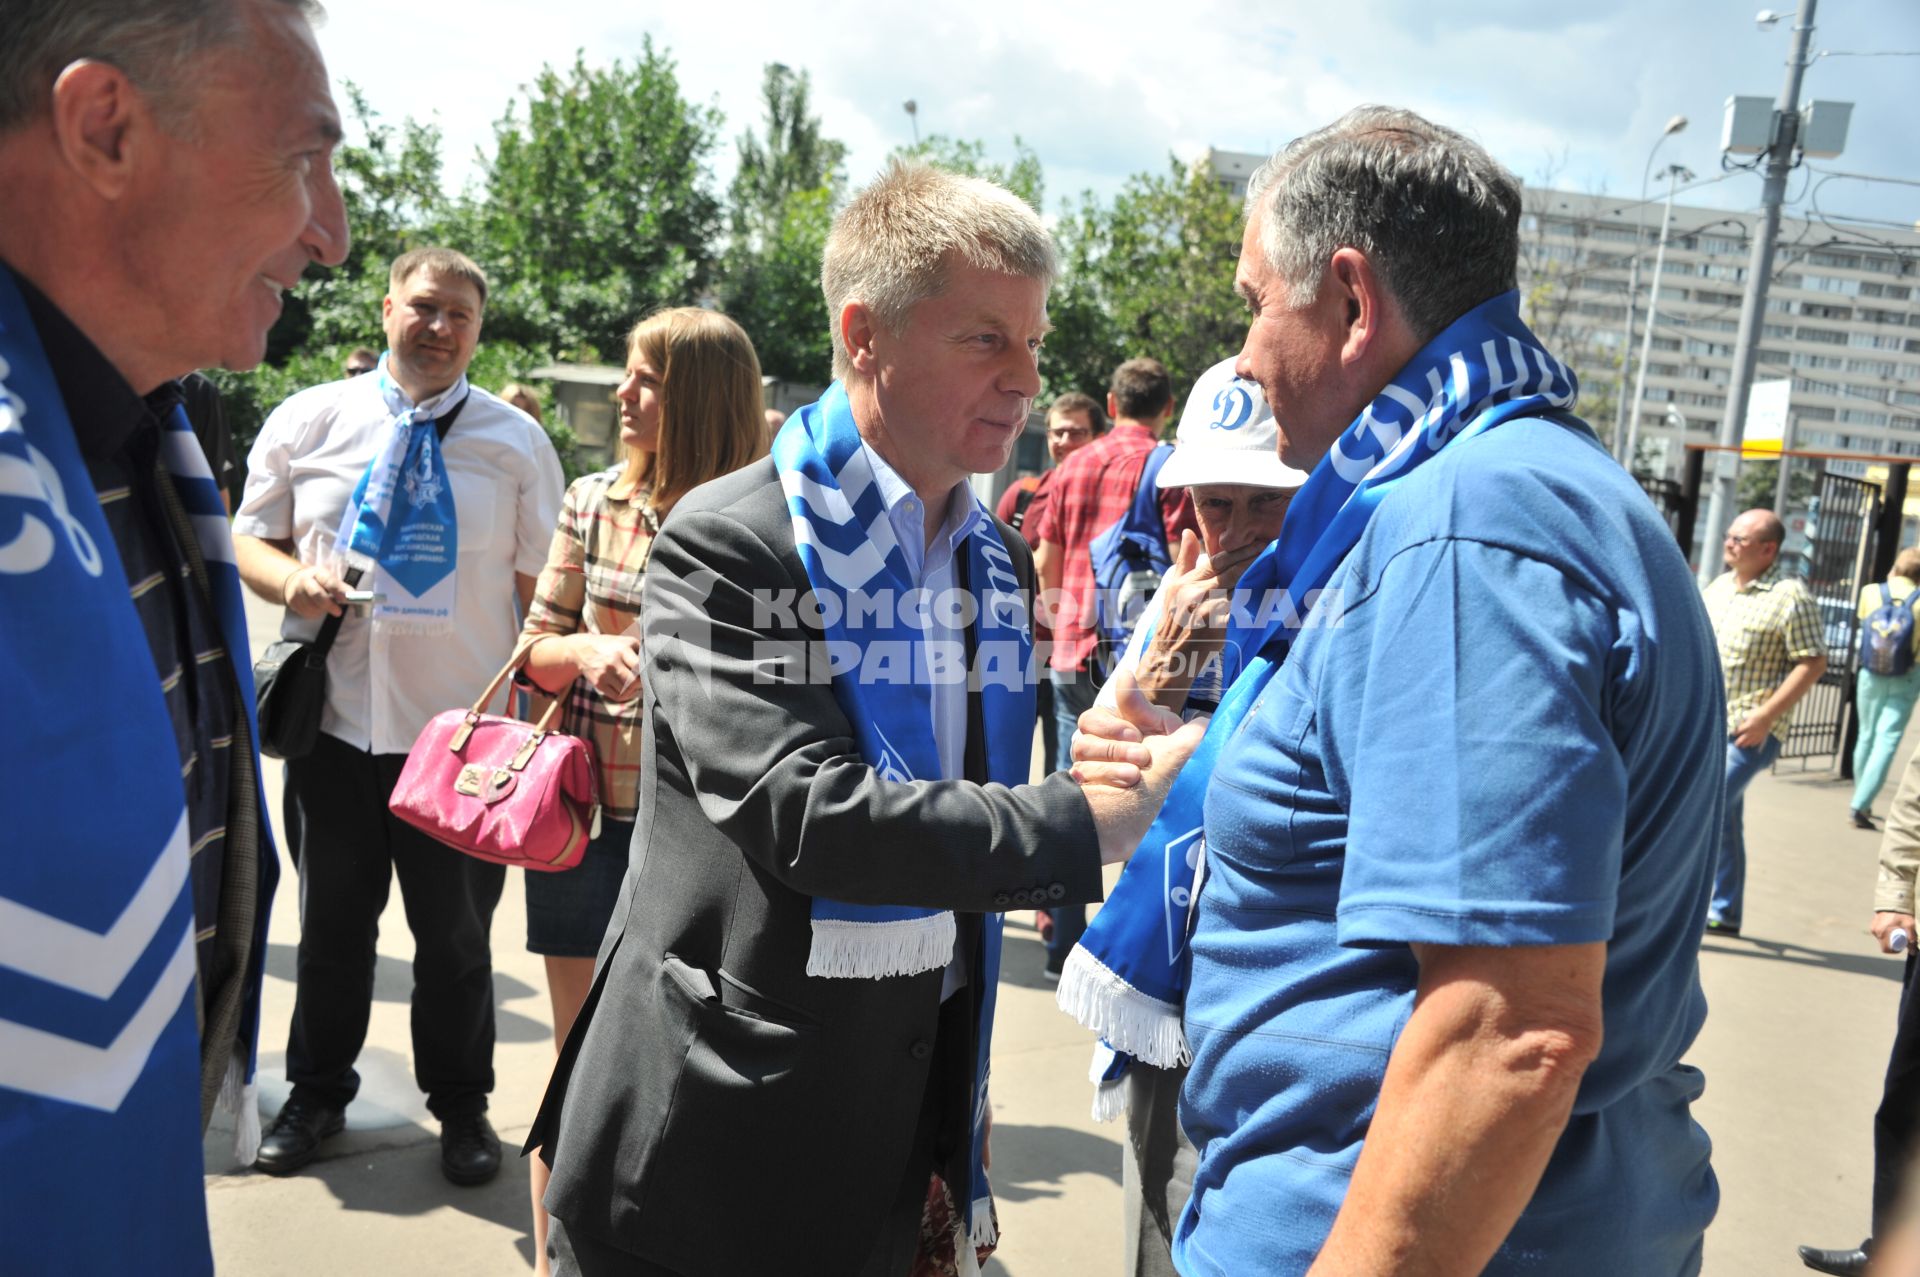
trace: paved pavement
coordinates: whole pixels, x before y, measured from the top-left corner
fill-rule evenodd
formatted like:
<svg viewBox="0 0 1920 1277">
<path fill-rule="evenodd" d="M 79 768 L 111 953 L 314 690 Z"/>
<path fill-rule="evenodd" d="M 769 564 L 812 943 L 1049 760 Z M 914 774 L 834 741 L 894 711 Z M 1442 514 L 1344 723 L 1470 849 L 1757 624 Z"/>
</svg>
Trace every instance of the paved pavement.
<svg viewBox="0 0 1920 1277">
<path fill-rule="evenodd" d="M 1692 1057 L 1709 1079 L 1697 1116 L 1713 1137 L 1724 1202 L 1707 1240 L 1706 1277 L 1801 1273 L 1794 1244 L 1847 1245 L 1864 1235 L 1871 1170 L 1870 1126 L 1899 990 L 1899 964 L 1876 954 L 1865 931 L 1878 839 L 1846 824 L 1847 789 L 1824 773 L 1799 773 L 1791 764 L 1755 782 L 1747 802 L 1751 863 L 1745 938 L 1706 941 L 1701 962 L 1711 1015 Z M 525 1162 L 512 1159 L 492 1186 L 456 1189 L 439 1176 L 437 1131 L 411 1078 L 407 1007 L 411 945 L 396 892 L 382 921 L 375 998 L 360 1097 L 349 1111 L 348 1128 L 304 1174 L 277 1180 L 234 1165 L 230 1131 L 215 1129 L 206 1140 L 207 1189 L 220 1271 L 239 1277 L 336 1277 L 380 1273 L 485 1275 L 525 1273 L 532 1264 Z M 1101 1277 L 1119 1272 L 1121 1130 L 1091 1122 L 1085 1073 L 1091 1037 L 1054 1008 L 1030 914 L 1009 921 L 995 1053 L 995 1175 L 1005 1243 L 986 1271 L 999 1277 Z M 506 1142 L 523 1138 L 551 1065 L 550 1019 L 541 963 L 524 948 L 524 906 L 519 875 L 511 873 L 493 930 L 498 1030 L 493 1118 Z M 290 871 L 282 879 L 271 926 L 261 1072 L 263 1116 L 270 1117 L 285 1096 L 281 1074 L 298 927 L 298 884 Z M 275 617 L 264 606 L 252 615 L 256 650 L 274 635 Z M 278 815 L 279 766 L 268 763 L 269 794 Z M 1902 751 L 1920 746 L 1917 728 Z"/>
</svg>

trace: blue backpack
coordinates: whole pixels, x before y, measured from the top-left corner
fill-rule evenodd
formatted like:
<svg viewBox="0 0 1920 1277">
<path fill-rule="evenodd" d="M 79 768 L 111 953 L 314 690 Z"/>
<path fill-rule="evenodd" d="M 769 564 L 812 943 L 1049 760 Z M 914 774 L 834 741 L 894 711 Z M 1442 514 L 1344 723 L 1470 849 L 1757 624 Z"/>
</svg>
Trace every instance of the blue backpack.
<svg viewBox="0 0 1920 1277">
<path fill-rule="evenodd" d="M 1156 478 L 1174 446 L 1162 443 L 1148 452 L 1128 512 L 1092 541 L 1089 549 L 1095 594 L 1093 630 L 1095 634 L 1094 667 L 1103 678 L 1111 671 L 1172 560 L 1165 533 Z"/>
<path fill-rule="evenodd" d="M 1913 667 L 1914 604 L 1920 603 L 1920 589 L 1899 602 L 1895 601 L 1888 586 L 1884 582 L 1879 585 L 1881 605 L 1868 616 L 1861 630 L 1859 656 L 1860 668 L 1877 675 L 1898 677 L 1907 674 Z"/>
</svg>

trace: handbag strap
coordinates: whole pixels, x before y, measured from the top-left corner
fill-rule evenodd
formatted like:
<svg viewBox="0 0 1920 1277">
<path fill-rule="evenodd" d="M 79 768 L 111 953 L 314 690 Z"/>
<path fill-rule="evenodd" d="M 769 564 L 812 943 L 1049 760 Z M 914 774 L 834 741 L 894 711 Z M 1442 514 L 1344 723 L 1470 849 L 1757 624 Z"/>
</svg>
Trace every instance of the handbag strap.
<svg viewBox="0 0 1920 1277">
<path fill-rule="evenodd" d="M 502 685 L 526 660 L 538 638 L 548 635 L 538 635 L 535 640 L 520 644 L 468 712 L 462 727 L 455 732 L 448 745 L 452 752 L 460 752 L 491 701 Z M 538 741 L 551 731 L 567 692 L 575 680 L 570 680 L 568 685 L 553 693 L 550 705 L 534 727 L 528 741 L 516 757 L 514 769 L 519 770 L 530 756 Z"/>
<path fill-rule="evenodd" d="M 308 647 L 308 660 L 313 661 L 323 661 L 334 643 L 345 617 L 346 610 L 344 606 L 339 614 L 329 615 L 323 623 L 316 637 Z M 350 588 L 358 584 L 364 572 L 357 566 L 347 570 L 343 577 L 344 583 Z"/>
</svg>

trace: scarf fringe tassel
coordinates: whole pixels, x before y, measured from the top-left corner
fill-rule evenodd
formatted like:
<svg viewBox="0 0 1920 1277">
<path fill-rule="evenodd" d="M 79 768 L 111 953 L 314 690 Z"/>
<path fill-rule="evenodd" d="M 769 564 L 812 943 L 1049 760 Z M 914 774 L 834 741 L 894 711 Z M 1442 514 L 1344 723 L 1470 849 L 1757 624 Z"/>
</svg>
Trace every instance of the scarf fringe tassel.
<svg viewBox="0 0 1920 1277">
<path fill-rule="evenodd" d="M 1156 1067 L 1169 1068 L 1190 1064 L 1191 1052 L 1183 1031 L 1180 1008 L 1139 992 L 1082 946 L 1074 948 L 1065 963 L 1056 994 L 1057 1005 L 1085 1028 L 1091 1029 L 1115 1049 Z"/>
<path fill-rule="evenodd" d="M 805 974 L 829 978 L 876 978 L 918 974 L 944 967 L 951 959 L 956 936 L 953 914 L 942 912 L 924 917 L 873 923 L 816 918 L 811 921 L 812 939 Z"/>
<path fill-rule="evenodd" d="M 998 1240 L 998 1228 L 992 1196 L 975 1198 L 972 1204 L 972 1220 L 968 1238 L 972 1246 L 985 1246 L 996 1245 Z"/>
<path fill-rule="evenodd" d="M 1125 1077 L 1109 1081 L 1096 1082 L 1091 1112 L 1092 1119 L 1097 1123 L 1108 1123 L 1124 1115 L 1128 1110 L 1128 1089 Z"/>
<path fill-rule="evenodd" d="M 386 635 L 412 637 L 437 637 L 453 634 L 456 628 L 451 617 L 428 620 L 390 619 L 380 616 L 377 611 L 373 619 L 373 627 Z"/>
<path fill-rule="evenodd" d="M 262 1136 L 256 1083 L 247 1080 L 247 1060 L 237 1053 L 230 1058 L 215 1106 L 215 1113 L 229 1115 L 234 1121 L 233 1150 L 236 1161 L 242 1167 L 251 1166 L 257 1156 Z"/>
</svg>

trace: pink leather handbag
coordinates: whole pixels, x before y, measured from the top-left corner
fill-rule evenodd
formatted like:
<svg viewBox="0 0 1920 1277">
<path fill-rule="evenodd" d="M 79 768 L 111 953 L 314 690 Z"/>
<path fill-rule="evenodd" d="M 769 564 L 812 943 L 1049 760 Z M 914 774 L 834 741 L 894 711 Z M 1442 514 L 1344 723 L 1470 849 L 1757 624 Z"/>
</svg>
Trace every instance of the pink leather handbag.
<svg viewBox="0 0 1920 1277">
<path fill-rule="evenodd" d="M 575 867 L 601 821 L 591 744 L 551 729 L 565 696 L 559 694 L 537 724 L 483 712 L 502 684 L 526 656 L 523 648 L 509 661 L 470 710 L 448 710 L 435 716 L 418 736 L 389 800 L 389 809 L 402 820 L 443 843 L 482 860 L 539 871 L 559 871 Z"/>
</svg>

